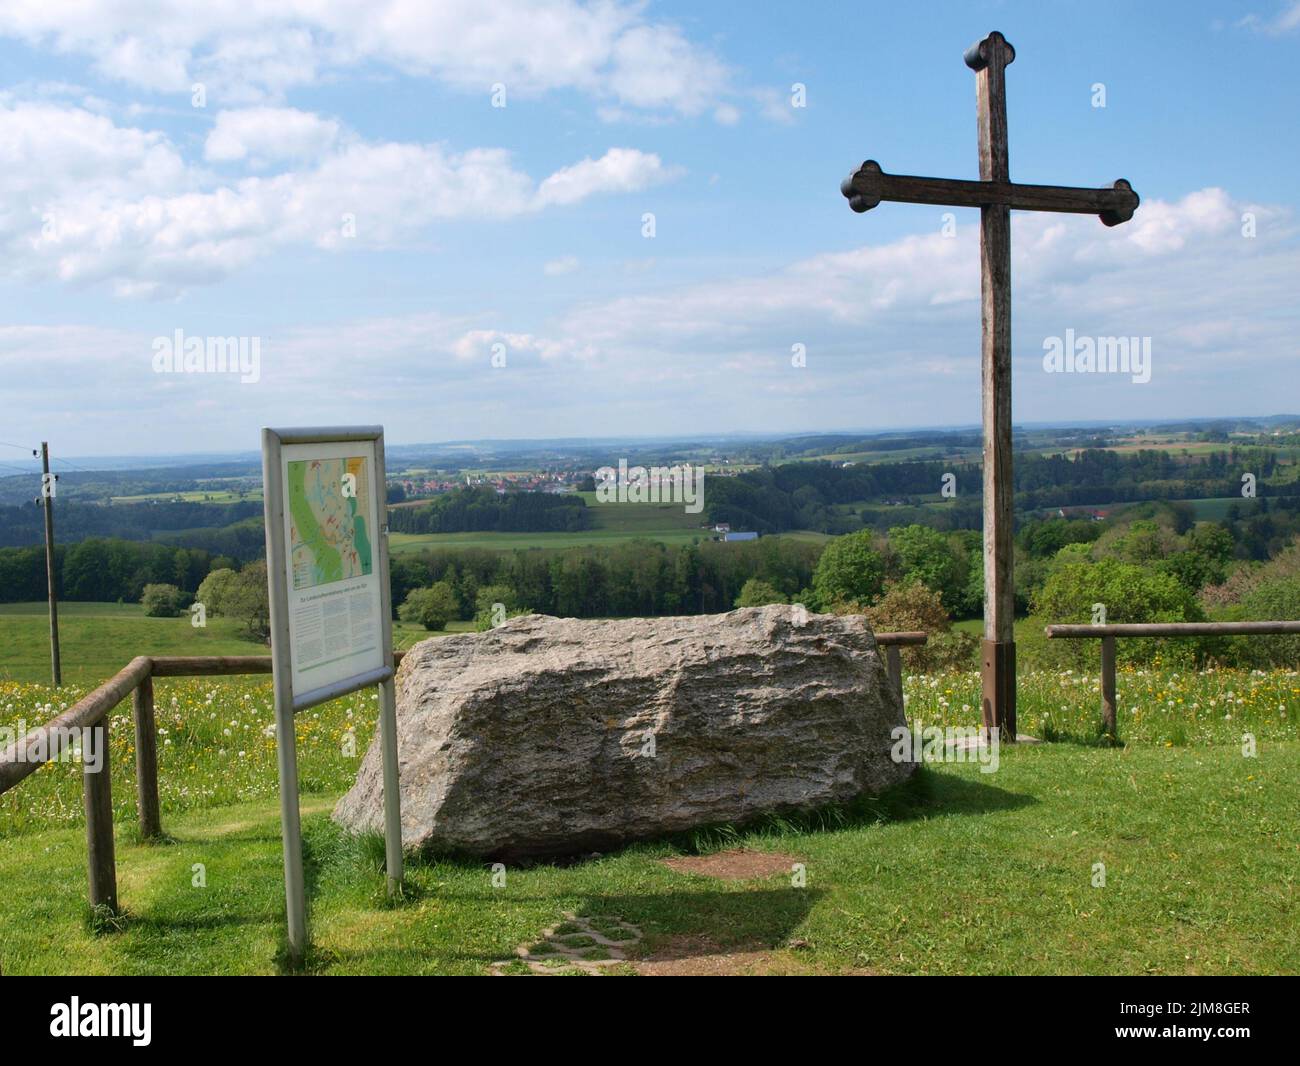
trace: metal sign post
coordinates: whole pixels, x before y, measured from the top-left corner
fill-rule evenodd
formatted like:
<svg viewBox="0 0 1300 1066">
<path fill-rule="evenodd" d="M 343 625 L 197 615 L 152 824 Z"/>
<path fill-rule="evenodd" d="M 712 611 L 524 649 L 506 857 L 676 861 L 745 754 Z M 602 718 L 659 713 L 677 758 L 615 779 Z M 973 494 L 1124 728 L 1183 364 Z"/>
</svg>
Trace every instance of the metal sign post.
<svg viewBox="0 0 1300 1066">
<path fill-rule="evenodd" d="M 390 896 L 400 889 L 403 864 L 387 538 L 383 427 L 263 429 L 262 446 L 268 582 L 289 951 L 295 965 L 306 957 L 307 933 L 294 717 L 297 712 L 374 684 L 378 686 L 384 791 L 387 885 Z"/>
</svg>

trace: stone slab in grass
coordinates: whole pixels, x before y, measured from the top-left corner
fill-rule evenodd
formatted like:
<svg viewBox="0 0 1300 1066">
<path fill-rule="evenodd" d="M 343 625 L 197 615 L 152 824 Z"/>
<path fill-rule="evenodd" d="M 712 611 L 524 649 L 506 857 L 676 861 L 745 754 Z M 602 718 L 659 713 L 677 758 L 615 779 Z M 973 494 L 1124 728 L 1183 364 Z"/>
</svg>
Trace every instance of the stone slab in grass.
<svg viewBox="0 0 1300 1066">
<path fill-rule="evenodd" d="M 663 860 L 663 864 L 679 873 L 700 875 L 727 880 L 745 880 L 770 877 L 776 875 L 791 875 L 793 867 L 802 861 L 796 857 L 784 854 L 731 849 L 726 851 L 700 856 L 681 856 Z"/>
</svg>

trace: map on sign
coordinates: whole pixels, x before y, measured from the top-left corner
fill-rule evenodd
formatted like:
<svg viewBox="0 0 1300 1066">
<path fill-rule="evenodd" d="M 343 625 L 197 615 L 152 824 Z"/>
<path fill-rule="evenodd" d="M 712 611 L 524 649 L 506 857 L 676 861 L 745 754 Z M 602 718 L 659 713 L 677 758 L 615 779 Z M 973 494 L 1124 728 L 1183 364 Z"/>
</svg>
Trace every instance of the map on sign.
<svg viewBox="0 0 1300 1066">
<path fill-rule="evenodd" d="M 287 501 L 290 514 L 290 556 L 294 591 L 370 575 L 373 567 L 372 534 L 367 523 L 371 508 L 367 458 L 359 456 L 291 461 L 287 463 Z"/>
</svg>

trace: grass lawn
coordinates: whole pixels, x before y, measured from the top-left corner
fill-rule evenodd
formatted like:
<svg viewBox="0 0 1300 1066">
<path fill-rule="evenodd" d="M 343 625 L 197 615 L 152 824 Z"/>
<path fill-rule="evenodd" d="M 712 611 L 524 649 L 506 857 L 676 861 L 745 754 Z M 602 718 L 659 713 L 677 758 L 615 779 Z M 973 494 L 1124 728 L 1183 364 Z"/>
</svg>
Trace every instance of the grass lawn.
<svg viewBox="0 0 1300 1066">
<path fill-rule="evenodd" d="M 1300 860 L 1300 675 L 1295 672 L 1120 670 L 1120 750 L 1095 746 L 1099 699 L 1096 678 L 1069 672 L 1022 670 L 1019 694 L 1021 728 L 1056 742 L 1002 749 L 998 771 L 984 775 L 976 763 L 928 765 L 894 794 L 809 822 L 646 844 L 577 864 L 511 868 L 498 888 L 486 863 L 413 860 L 404 902 L 387 904 L 375 840 L 344 835 L 327 815 L 350 784 L 375 728 L 375 693 L 364 691 L 301 713 L 296 721 L 313 943 L 310 969 L 320 973 L 482 973 L 573 911 L 618 916 L 644 932 L 643 953 L 681 956 L 678 966 L 767 972 L 992 973 L 1300 973 L 1296 883 Z M 280 970 L 283 905 L 272 694 L 268 678 L 160 679 L 156 684 L 161 802 L 168 844 L 137 844 L 133 741 L 128 700 L 109 716 L 119 895 L 126 914 L 115 929 L 92 929 L 86 918 L 85 840 L 80 767 L 48 764 L 0 800 L 0 972 L 23 973 L 274 973 Z M 43 722 L 139 652 L 194 651 L 188 619 L 151 620 L 121 605 L 69 605 L 64 626 L 85 625 L 81 649 L 101 658 L 68 663 L 88 676 L 59 689 L 20 680 L 0 680 L 0 727 Z M 664 857 L 734 846 L 783 854 L 805 865 L 807 885 L 797 888 L 786 873 L 734 883 L 668 869 Z M 909 715 L 915 725 L 974 725 L 978 714 L 979 675 L 967 672 L 905 677 Z M 41 604 L 0 610 L 10 637 L 33 642 L 5 655 L 10 676 L 44 677 Z M 398 626 L 399 645 L 424 637 L 417 627 Z M 1256 758 L 1242 754 L 1246 732 L 1258 743 Z M 1105 866 L 1105 887 L 1093 887 L 1098 862 Z"/>
<path fill-rule="evenodd" d="M 342 834 L 327 818 L 334 793 L 303 796 L 313 953 L 308 966 L 317 973 L 480 974 L 571 912 L 618 916 L 644 930 L 646 952 L 689 945 L 702 959 L 723 952 L 760 951 L 764 972 L 1197 974 L 1300 972 L 1296 886 L 1300 780 L 1294 772 L 1300 744 L 1267 747 L 1249 761 L 1232 748 L 1111 750 L 1058 743 L 1004 751 L 998 773 L 983 776 L 974 764 L 925 767 L 911 785 L 853 814 L 845 825 L 820 831 L 772 830 L 741 835 L 734 844 L 792 855 L 806 867 L 806 887 L 794 887 L 786 874 L 735 883 L 670 870 L 659 861 L 681 850 L 668 844 L 642 845 L 577 865 L 508 869 L 505 886 L 495 888 L 486 864 L 417 862 L 408 869 L 408 899 L 388 907 L 374 842 Z M 118 931 L 91 932 L 84 918 L 84 835 L 73 826 L 0 840 L 0 963 L 7 974 L 93 973 L 114 974 L 275 973 L 279 967 L 283 902 L 276 803 L 269 798 L 165 818 L 170 844 L 132 845 L 125 824 L 119 830 L 119 889 L 126 915 Z M 1093 887 L 1096 863 L 1105 864 L 1105 887 Z"/>
</svg>

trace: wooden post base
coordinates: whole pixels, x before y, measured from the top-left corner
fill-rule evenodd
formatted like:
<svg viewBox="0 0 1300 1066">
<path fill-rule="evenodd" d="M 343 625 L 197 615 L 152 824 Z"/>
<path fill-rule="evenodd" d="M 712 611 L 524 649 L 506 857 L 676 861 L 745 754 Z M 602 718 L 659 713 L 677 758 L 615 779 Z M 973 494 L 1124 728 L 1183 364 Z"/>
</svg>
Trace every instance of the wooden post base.
<svg viewBox="0 0 1300 1066">
<path fill-rule="evenodd" d="M 1000 642 L 983 638 L 981 646 L 982 705 L 982 722 L 986 731 L 998 730 L 1002 742 L 1015 742 L 1017 732 L 1016 721 L 1016 683 L 1015 641 Z"/>
</svg>

